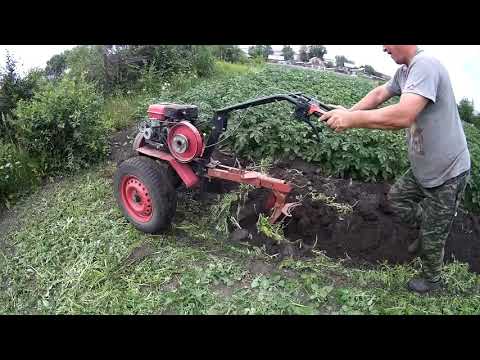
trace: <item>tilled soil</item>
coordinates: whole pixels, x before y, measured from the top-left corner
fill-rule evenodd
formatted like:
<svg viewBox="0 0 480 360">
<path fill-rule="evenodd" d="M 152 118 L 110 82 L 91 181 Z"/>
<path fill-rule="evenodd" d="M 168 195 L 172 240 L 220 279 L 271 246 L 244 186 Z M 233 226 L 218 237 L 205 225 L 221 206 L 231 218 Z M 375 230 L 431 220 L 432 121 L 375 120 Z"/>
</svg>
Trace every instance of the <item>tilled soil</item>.
<svg viewBox="0 0 480 360">
<path fill-rule="evenodd" d="M 292 210 L 292 217 L 286 217 L 282 221 L 285 236 L 288 241 L 279 243 L 258 233 L 256 222 L 266 200 L 267 192 L 261 189 L 257 189 L 251 192 L 239 217 L 241 229 L 232 229 L 231 242 L 246 242 L 259 246 L 264 246 L 269 254 L 278 254 L 282 257 L 287 256 L 309 256 L 313 250 L 324 251 L 328 257 L 346 259 L 348 263 L 365 265 L 382 263 L 399 264 L 411 261 L 415 256 L 408 253 L 407 246 L 418 236 L 418 230 L 405 225 L 395 217 L 389 208 L 386 195 L 391 187 L 387 184 L 378 184 L 357 182 L 343 179 L 335 179 L 322 176 L 314 165 L 297 160 L 277 163 L 268 173 L 272 176 L 287 180 L 294 184 L 295 188 L 288 201 L 301 201 L 302 205 Z M 445 261 L 450 261 L 454 258 L 469 264 L 472 271 L 480 273 L 480 216 L 468 215 L 461 208 L 454 222 L 445 247 Z"/>
<path fill-rule="evenodd" d="M 109 154 L 109 160 L 117 164 L 124 160 L 128 159 L 130 157 L 135 155 L 132 148 L 134 139 L 138 132 L 137 127 L 138 126 L 134 125 L 123 130 L 116 132 L 109 140 L 110 149 Z"/>
</svg>

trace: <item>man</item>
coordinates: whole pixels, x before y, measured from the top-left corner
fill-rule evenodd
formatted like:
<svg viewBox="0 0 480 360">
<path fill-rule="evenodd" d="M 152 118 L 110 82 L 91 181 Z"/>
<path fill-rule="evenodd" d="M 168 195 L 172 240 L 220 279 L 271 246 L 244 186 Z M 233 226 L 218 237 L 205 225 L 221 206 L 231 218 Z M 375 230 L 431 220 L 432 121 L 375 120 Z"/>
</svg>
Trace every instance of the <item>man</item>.
<svg viewBox="0 0 480 360">
<path fill-rule="evenodd" d="M 425 293 L 439 288 L 445 243 L 462 196 L 470 173 L 470 156 L 449 76 L 443 65 L 436 59 L 419 50 L 416 45 L 384 45 L 383 50 L 388 53 L 397 64 L 402 65 L 389 82 L 374 89 L 349 110 L 338 108 L 323 115 L 320 119 L 337 132 L 351 128 L 390 129 L 406 129 L 409 159 L 411 167 L 393 186 L 388 196 L 392 208 L 404 222 L 420 227 L 419 238 L 408 247 L 409 252 L 419 254 L 422 261 L 423 275 L 408 282 L 408 289 L 418 293 Z M 396 94 L 400 96 L 399 103 L 379 109 L 376 108 Z"/>
</svg>

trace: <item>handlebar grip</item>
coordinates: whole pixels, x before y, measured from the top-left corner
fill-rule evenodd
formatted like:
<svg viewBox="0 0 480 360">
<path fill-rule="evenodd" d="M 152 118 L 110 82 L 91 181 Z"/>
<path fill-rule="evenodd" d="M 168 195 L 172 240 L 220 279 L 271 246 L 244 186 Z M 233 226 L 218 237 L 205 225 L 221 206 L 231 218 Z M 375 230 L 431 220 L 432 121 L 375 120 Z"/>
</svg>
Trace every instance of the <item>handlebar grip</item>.
<svg viewBox="0 0 480 360">
<path fill-rule="evenodd" d="M 319 117 L 326 113 L 326 112 L 330 111 L 328 107 L 325 106 L 320 107 L 320 105 L 315 104 L 311 104 L 309 107 L 307 114 L 310 115 L 315 115 Z M 323 107 L 323 109 L 321 108 Z"/>
</svg>

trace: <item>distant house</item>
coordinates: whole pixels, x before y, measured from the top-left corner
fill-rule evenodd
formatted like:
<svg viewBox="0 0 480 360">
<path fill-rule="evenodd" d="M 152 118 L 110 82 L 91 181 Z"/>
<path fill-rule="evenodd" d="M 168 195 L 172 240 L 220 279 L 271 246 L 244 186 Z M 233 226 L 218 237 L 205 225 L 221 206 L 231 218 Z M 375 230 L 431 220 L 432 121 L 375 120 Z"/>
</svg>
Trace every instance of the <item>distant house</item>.
<svg viewBox="0 0 480 360">
<path fill-rule="evenodd" d="M 335 68 L 335 63 L 336 63 L 334 59 L 324 58 L 325 67 L 328 69 L 332 69 Z"/>
<path fill-rule="evenodd" d="M 309 60 L 309 64 L 314 68 L 320 68 L 325 69 L 325 64 L 323 60 L 317 57 L 314 57 Z"/>
<path fill-rule="evenodd" d="M 343 66 L 336 66 L 335 68 L 335 72 L 346 74 L 350 74 L 350 72 L 348 68 L 349 67 Z"/>
<path fill-rule="evenodd" d="M 270 54 L 267 59 L 269 62 L 278 63 L 285 60 L 281 50 L 274 50 L 273 54 Z M 240 46 L 239 47 L 244 53 L 247 57 L 251 57 L 248 52 L 249 48 L 250 47 Z"/>
<path fill-rule="evenodd" d="M 285 56 L 281 55 L 272 54 L 268 56 L 268 61 L 272 62 L 277 63 L 281 61 L 284 61 L 284 57 Z"/>
<path fill-rule="evenodd" d="M 391 79 L 391 77 L 390 76 L 379 73 L 376 74 L 378 75 L 370 75 L 371 78 L 382 81 L 387 81 Z"/>
<path fill-rule="evenodd" d="M 347 63 L 345 63 L 344 66 L 336 66 L 335 70 L 338 72 L 339 72 L 355 76 L 359 74 L 360 73 L 364 73 L 364 67 L 360 67 L 353 64 Z"/>
<path fill-rule="evenodd" d="M 373 79 L 383 81 L 387 81 L 391 79 L 391 77 L 382 73 L 376 71 L 372 74 L 365 74 L 369 77 Z"/>
<path fill-rule="evenodd" d="M 353 76 L 357 76 L 361 74 L 365 74 L 365 67 L 363 66 L 359 66 L 361 67 L 349 67 L 350 74 Z"/>
</svg>

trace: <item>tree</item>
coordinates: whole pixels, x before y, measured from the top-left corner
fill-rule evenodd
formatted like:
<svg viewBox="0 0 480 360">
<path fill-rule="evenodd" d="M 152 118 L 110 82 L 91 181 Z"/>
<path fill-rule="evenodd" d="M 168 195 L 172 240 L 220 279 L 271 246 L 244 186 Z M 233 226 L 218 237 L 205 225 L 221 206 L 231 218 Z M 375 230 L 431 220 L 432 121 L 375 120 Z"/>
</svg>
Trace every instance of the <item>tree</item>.
<svg viewBox="0 0 480 360">
<path fill-rule="evenodd" d="M 354 64 L 354 62 L 350 60 L 348 60 L 345 56 L 341 55 L 337 55 L 336 57 L 335 55 L 336 65 L 338 67 L 344 67 L 346 63 L 350 64 Z"/>
<path fill-rule="evenodd" d="M 0 95 L 2 98 L 2 105 L 0 111 L 5 113 L 9 113 L 15 108 L 18 101 L 21 100 L 27 100 L 33 97 L 34 92 L 43 75 L 42 71 L 38 69 L 32 69 L 23 77 L 20 76 L 17 69 L 17 62 L 7 51 L 6 58 L 6 62 L 4 70 L 0 73 Z"/>
<path fill-rule="evenodd" d="M 273 54 L 274 53 L 273 49 L 271 45 L 265 45 L 265 48 L 266 58 L 268 58 L 268 56 Z"/>
<path fill-rule="evenodd" d="M 458 108 L 459 114 L 461 119 L 466 122 L 473 123 L 475 118 L 474 111 L 474 105 L 473 100 L 469 100 L 468 98 L 462 98 L 459 104 L 458 103 Z"/>
<path fill-rule="evenodd" d="M 365 65 L 365 73 L 369 75 L 375 75 L 376 73 L 375 69 L 371 66 L 369 65 Z"/>
<path fill-rule="evenodd" d="M 254 45 L 256 46 L 251 46 L 248 51 L 248 53 L 251 57 L 255 58 L 260 57 L 266 60 L 267 60 L 269 55 L 273 54 L 273 50 L 271 46 L 272 45 Z"/>
<path fill-rule="evenodd" d="M 219 59 L 224 61 L 233 63 L 237 62 L 241 62 L 244 60 L 245 56 L 242 50 L 238 46 L 234 45 L 215 45 L 211 47 L 214 56 Z"/>
<path fill-rule="evenodd" d="M 248 52 L 249 56 L 253 58 L 262 57 L 263 57 L 263 51 L 261 47 L 262 46 L 257 45 L 249 47 Z"/>
<path fill-rule="evenodd" d="M 1 107 L 0 111 L 4 113 L 10 113 L 15 107 L 17 99 L 17 85 L 20 80 L 20 76 L 17 72 L 17 62 L 7 51 L 5 59 L 5 67 L 1 74 L 0 81 L 0 94 L 2 99 L 1 103 Z"/>
<path fill-rule="evenodd" d="M 40 83 L 44 75 L 43 71 L 36 69 L 30 70 L 23 78 L 18 74 L 17 67 L 17 62 L 7 51 L 5 68 L 1 71 L 0 76 L 0 137 L 14 139 L 15 128 L 14 124 L 16 120 L 14 113 L 19 100 L 28 100 L 32 98 Z"/>
<path fill-rule="evenodd" d="M 213 74 L 215 70 L 214 57 L 212 53 L 210 48 L 206 46 L 194 46 L 192 54 L 193 56 L 193 61 L 192 68 L 196 75 L 200 77 L 207 77 Z"/>
<path fill-rule="evenodd" d="M 58 71 L 61 67 L 62 58 L 65 58 L 65 71 L 69 70 L 69 75 L 78 78 L 84 76 L 87 81 L 94 82 L 102 90 L 106 88 L 104 58 L 104 51 L 103 46 L 98 46 L 82 45 L 63 52 L 58 60 L 54 60 L 50 63 L 59 65 Z M 52 67 L 50 71 L 54 70 Z"/>
<path fill-rule="evenodd" d="M 293 60 L 295 55 L 294 51 L 289 45 L 285 45 L 282 50 L 282 54 L 284 58 L 284 60 Z"/>
<path fill-rule="evenodd" d="M 308 47 L 306 45 L 302 45 L 299 50 L 299 60 L 302 62 L 307 62 L 309 60 L 308 53 Z"/>
<path fill-rule="evenodd" d="M 46 65 L 45 72 L 48 78 L 53 79 L 59 79 L 63 74 L 67 68 L 67 57 L 65 52 L 63 53 L 54 55 L 53 57 L 48 60 Z"/>
<path fill-rule="evenodd" d="M 323 61 L 324 60 L 324 56 L 327 52 L 325 46 L 319 45 L 311 45 L 308 50 L 308 59 L 310 59 L 314 57 L 318 57 L 319 58 Z"/>
</svg>

